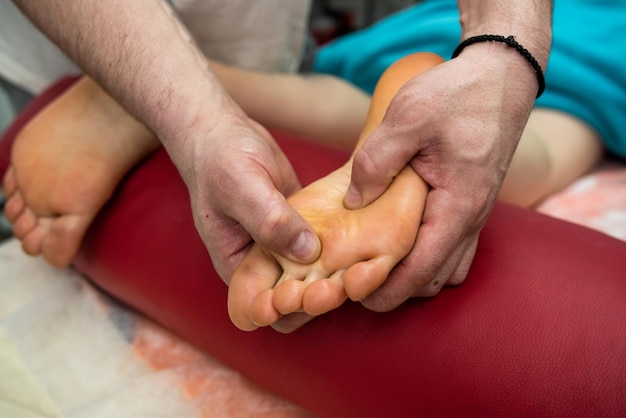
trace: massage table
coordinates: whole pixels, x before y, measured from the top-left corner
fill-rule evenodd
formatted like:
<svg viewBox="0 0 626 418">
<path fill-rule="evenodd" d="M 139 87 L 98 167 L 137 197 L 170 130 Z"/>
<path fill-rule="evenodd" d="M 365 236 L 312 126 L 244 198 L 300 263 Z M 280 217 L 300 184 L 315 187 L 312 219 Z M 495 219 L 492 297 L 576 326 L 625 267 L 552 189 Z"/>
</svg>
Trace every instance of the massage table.
<svg viewBox="0 0 626 418">
<path fill-rule="evenodd" d="M 54 270 L 39 259 L 27 259 L 56 276 L 33 300 L 57 305 L 56 311 L 78 299 L 100 324 L 105 317 L 115 323 L 116 337 L 126 342 L 144 361 L 136 375 L 147 376 L 147 369 L 162 371 L 181 364 L 187 368 L 178 386 L 147 378 L 131 386 L 145 402 L 145 415 L 135 411 L 132 416 L 152 416 L 161 410 L 164 416 L 193 416 L 360 417 L 617 417 L 626 416 L 626 242 L 595 230 L 533 211 L 498 203 L 481 234 L 474 263 L 464 285 L 446 288 L 433 299 L 412 299 L 389 313 L 374 313 L 351 301 L 286 336 L 267 328 L 245 333 L 230 324 L 226 306 L 227 288 L 214 272 L 208 255 L 195 230 L 185 185 L 162 148 L 141 163 L 126 177 L 90 229 L 71 270 Z M 304 185 L 334 170 L 346 161 L 349 155 L 279 132 L 273 132 Z M 18 321 L 8 313 L 0 323 L 14 345 L 15 356 L 27 358 L 25 369 L 37 370 L 37 355 L 26 351 L 26 335 L 54 316 L 45 310 L 34 319 Z M 65 78 L 38 97 L 5 133 L 0 144 L 0 173 L 6 169 L 11 143 L 21 126 L 74 81 Z M 110 416 L 111 402 L 90 409 L 83 404 L 70 408 L 73 416 Z M 89 326 L 80 329 L 83 343 L 93 338 L 92 349 L 104 344 Z M 59 388 L 47 382 L 41 385 L 56 405 L 63 403 Z M 206 401 L 197 398 L 223 391 L 222 383 L 233 395 Z M 187 407 L 185 414 L 165 413 L 176 402 Z M 19 259 L 17 243 L 10 243 L 5 253 Z M 113 392 L 108 388 L 91 397 L 100 400 Z M 97 380 L 102 372 L 96 373 L 83 375 Z M 58 291 L 57 286 L 68 287 L 70 293 Z M 112 378 L 111 387 L 124 387 Z M 120 364 L 136 364 L 127 359 Z M 239 386 L 231 384 L 239 376 Z"/>
</svg>

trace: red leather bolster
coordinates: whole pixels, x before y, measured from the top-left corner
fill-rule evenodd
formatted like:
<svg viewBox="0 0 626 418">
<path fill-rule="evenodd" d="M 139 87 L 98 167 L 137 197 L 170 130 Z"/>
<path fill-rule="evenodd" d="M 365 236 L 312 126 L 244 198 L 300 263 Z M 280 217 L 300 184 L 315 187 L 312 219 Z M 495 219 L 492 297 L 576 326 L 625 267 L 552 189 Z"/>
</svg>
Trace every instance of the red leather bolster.
<svg viewBox="0 0 626 418">
<path fill-rule="evenodd" d="M 353 302 L 315 320 L 291 335 L 282 335 L 266 328 L 246 334 L 230 324 L 226 308 L 226 287 L 213 270 L 207 253 L 194 228 L 186 188 L 164 151 L 160 150 L 129 174 L 89 232 L 74 266 L 105 290 L 263 386 L 298 403 L 320 417 L 472 417 L 559 417 L 626 416 L 626 244 L 597 232 L 527 210 L 497 204 L 481 235 L 477 254 L 465 285 L 444 289 L 436 298 L 411 301 L 390 313 L 372 313 Z M 326 174 L 344 162 L 347 154 L 275 133 L 304 184 Z M 0 147 L 0 169 L 4 171 L 12 138 L 23 123 L 69 83 L 65 80 L 37 99 L 7 132 Z"/>
</svg>

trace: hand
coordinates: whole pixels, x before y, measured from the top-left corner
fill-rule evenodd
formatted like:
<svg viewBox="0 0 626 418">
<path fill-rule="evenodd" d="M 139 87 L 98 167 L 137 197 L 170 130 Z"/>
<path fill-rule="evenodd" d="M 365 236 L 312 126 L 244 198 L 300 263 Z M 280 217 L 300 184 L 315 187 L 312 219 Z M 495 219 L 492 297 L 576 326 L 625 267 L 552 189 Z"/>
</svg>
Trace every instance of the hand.
<svg viewBox="0 0 626 418">
<path fill-rule="evenodd" d="M 262 126 L 246 117 L 242 113 L 224 112 L 219 117 L 213 118 L 212 129 L 200 139 L 193 142 L 192 150 L 184 159 L 178 158 L 177 164 L 189 190 L 194 221 L 197 229 L 212 258 L 215 269 L 227 284 L 235 268 L 251 247 L 252 240 L 290 259 L 312 262 L 319 256 L 320 248 L 319 240 L 312 229 L 296 211 L 286 203 L 285 197 L 300 189 L 300 185 L 291 165 L 272 137 Z"/>
<path fill-rule="evenodd" d="M 361 302 L 368 308 L 380 312 L 395 308 L 410 297 L 433 296 L 445 285 L 459 284 L 464 281 L 473 259 L 479 234 L 491 210 L 532 107 L 537 88 L 530 67 L 515 51 L 476 44 L 455 59 L 439 65 L 408 82 L 398 93 L 392 102 L 382 123 L 355 155 L 351 185 L 345 199 L 346 206 L 352 208 L 369 204 L 383 193 L 397 173 L 408 163 L 432 187 L 427 196 L 425 211 L 413 250 L 393 271 L 381 287 Z"/>
</svg>

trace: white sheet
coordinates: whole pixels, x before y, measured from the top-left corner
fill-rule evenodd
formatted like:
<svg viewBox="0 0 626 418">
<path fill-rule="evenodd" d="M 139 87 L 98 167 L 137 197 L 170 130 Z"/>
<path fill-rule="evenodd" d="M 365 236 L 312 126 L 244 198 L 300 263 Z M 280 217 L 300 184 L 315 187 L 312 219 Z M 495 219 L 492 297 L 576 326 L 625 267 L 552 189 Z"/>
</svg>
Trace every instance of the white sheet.
<svg viewBox="0 0 626 418">
<path fill-rule="evenodd" d="M 0 417 L 22 418 L 41 417 L 95 418 L 106 417 L 160 418 L 241 417 L 297 417 L 306 415 L 296 407 L 255 387 L 236 373 L 154 325 L 118 305 L 100 293 L 78 274 L 70 269 L 55 269 L 40 259 L 27 257 L 22 253 L 18 242 L 12 239 L 0 245 L 0 372 Z"/>
</svg>

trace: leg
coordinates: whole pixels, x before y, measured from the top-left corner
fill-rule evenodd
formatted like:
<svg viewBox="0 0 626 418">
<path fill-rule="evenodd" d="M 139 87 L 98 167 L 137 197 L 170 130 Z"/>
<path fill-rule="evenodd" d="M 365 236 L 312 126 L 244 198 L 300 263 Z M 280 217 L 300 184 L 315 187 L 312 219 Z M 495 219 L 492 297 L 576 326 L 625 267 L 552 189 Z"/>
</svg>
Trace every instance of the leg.
<svg viewBox="0 0 626 418">
<path fill-rule="evenodd" d="M 347 299 L 361 300 L 382 284 L 391 270 L 413 247 L 419 225 L 427 187 L 411 168 L 407 168 L 401 172 L 385 194 L 370 206 L 359 210 L 346 210 L 343 205 L 343 197 L 348 185 L 351 171 L 351 160 L 344 166 L 287 199 L 316 230 L 322 243 L 322 255 L 315 263 L 308 265 L 294 263 L 255 245 L 232 277 L 229 289 L 229 313 L 234 324 L 243 330 L 251 330 L 261 326 L 273 324 L 286 314 L 299 313 L 297 321 L 290 320 L 286 328 L 279 323 L 274 327 L 282 331 L 290 331 L 315 316 L 336 308 Z M 414 54 L 395 63 L 382 77 L 373 96 L 369 114 L 359 142 L 360 145 L 383 118 L 386 107 L 396 92 L 407 80 L 441 62 L 440 58 L 431 54 Z"/>
<path fill-rule="evenodd" d="M 20 132 L 13 147 L 10 166 L 4 179 L 4 188 L 7 196 L 6 211 L 7 218 L 13 223 L 15 236 L 21 240 L 25 252 L 32 255 L 42 254 L 54 266 L 66 266 L 70 264 L 79 247 L 83 236 L 95 216 L 106 202 L 123 176 L 142 158 L 158 146 L 158 142 L 154 136 L 125 112 L 90 79 L 83 78 L 41 112 Z"/>
<path fill-rule="evenodd" d="M 158 140 L 114 101 L 90 79 L 84 78 L 33 119 L 16 138 L 11 160 L 12 164 L 4 179 L 4 186 L 8 199 L 6 210 L 7 217 L 14 225 L 14 233 L 22 242 L 25 252 L 32 255 L 42 254 L 52 264 L 58 266 L 69 265 L 94 217 L 106 202 L 121 179 L 140 159 L 160 145 Z M 213 62 L 214 71 L 229 92 L 247 114 L 258 119 L 261 123 L 301 134 L 321 142 L 326 142 L 342 138 L 335 145 L 344 147 L 354 143 L 358 134 L 357 127 L 363 121 L 369 101 L 366 95 L 343 81 L 330 77 L 304 78 L 296 75 L 270 74 L 235 68 Z M 333 98 L 331 106 L 326 106 L 325 96 Z M 335 136 L 329 136 L 328 132 L 335 132 Z M 311 97 L 303 102 L 302 97 Z"/>
<path fill-rule="evenodd" d="M 300 137 L 347 150 L 353 150 L 363 126 L 370 103 L 369 95 L 344 80 L 328 75 L 312 75 L 269 73 L 227 66 L 217 62 L 211 62 L 211 66 L 215 74 L 231 96 L 250 118 L 260 123 L 267 128 L 290 132 Z"/>
<path fill-rule="evenodd" d="M 534 109 L 524 131 L 499 195 L 499 200 L 522 206 L 533 206 L 547 196 L 560 190 L 592 169 L 601 160 L 603 153 L 602 143 L 596 134 L 588 125 L 569 115 L 551 109 Z"/>
</svg>

